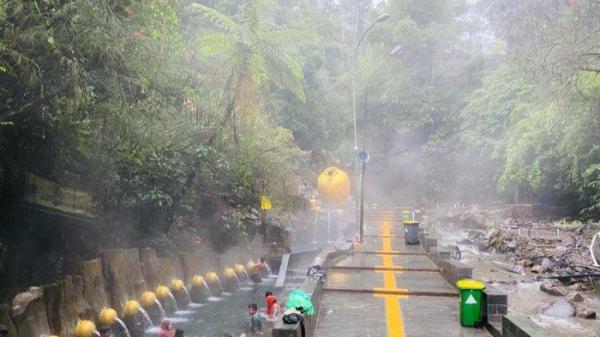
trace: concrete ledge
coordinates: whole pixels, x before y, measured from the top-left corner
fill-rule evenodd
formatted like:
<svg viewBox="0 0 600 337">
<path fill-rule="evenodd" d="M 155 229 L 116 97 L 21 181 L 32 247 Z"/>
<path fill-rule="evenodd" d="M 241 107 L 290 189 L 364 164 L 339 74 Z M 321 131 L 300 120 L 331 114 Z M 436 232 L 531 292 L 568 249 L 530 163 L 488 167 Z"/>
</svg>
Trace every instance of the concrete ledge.
<svg viewBox="0 0 600 337">
<path fill-rule="evenodd" d="M 502 337 L 552 337 L 557 336 L 544 328 L 535 324 L 531 320 L 524 316 L 516 315 L 504 315 L 502 322 Z"/>
<path fill-rule="evenodd" d="M 307 337 L 313 337 L 318 315 L 319 315 L 321 298 L 323 291 L 324 282 L 320 280 L 314 280 L 308 277 L 299 288 L 311 296 L 311 301 L 313 305 L 315 313 L 312 316 L 304 315 L 305 335 Z M 301 329 L 300 324 L 285 324 L 282 320 L 278 320 L 274 325 L 272 332 L 272 337 L 301 337 Z M 319 259 L 323 259 L 323 267 L 327 268 L 332 260 L 339 257 L 349 255 L 353 252 L 349 250 L 338 250 L 336 251 L 324 251 L 319 254 L 315 260 Z"/>
<path fill-rule="evenodd" d="M 472 278 L 472 272 L 473 268 L 466 265 L 460 262 L 447 259 L 438 262 L 438 265 L 441 271 L 442 276 L 453 286 L 455 286 L 457 281 L 461 279 Z"/>
<path fill-rule="evenodd" d="M 483 308 L 484 320 L 490 322 L 502 322 L 502 316 L 507 314 L 507 309 L 508 305 L 507 300 L 507 295 L 503 293 L 492 287 L 488 287 L 483 293 L 483 298 L 484 306 Z"/>
</svg>

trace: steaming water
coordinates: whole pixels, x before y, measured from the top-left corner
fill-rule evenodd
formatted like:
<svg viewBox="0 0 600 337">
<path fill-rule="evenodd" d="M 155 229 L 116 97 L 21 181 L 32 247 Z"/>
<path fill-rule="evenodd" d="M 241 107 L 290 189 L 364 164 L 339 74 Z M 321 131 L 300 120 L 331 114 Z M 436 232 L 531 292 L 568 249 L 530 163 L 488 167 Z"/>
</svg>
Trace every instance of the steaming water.
<svg viewBox="0 0 600 337">
<path fill-rule="evenodd" d="M 271 282 L 264 282 L 259 284 L 255 284 L 247 291 L 239 292 L 232 296 L 224 298 L 218 298 L 217 303 L 210 300 L 203 306 L 192 311 L 191 315 L 185 317 L 183 321 L 176 322 L 172 320 L 175 328 L 183 330 L 185 336 L 194 337 L 216 337 L 223 336 L 226 332 L 238 337 L 249 325 L 249 319 L 247 313 L 247 307 L 249 303 L 255 303 L 260 307 L 264 307 L 264 293 L 268 290 L 272 290 L 273 286 Z M 155 337 L 158 329 L 147 331 L 147 337 Z M 281 296 L 278 292 L 276 295 Z"/>
<path fill-rule="evenodd" d="M 187 306 L 192 302 L 190 294 L 188 290 L 185 286 L 182 286 L 182 290 L 184 297 L 184 303 L 182 303 L 183 306 Z M 182 294 L 178 294 L 179 299 L 180 297 L 180 295 Z"/>
<path fill-rule="evenodd" d="M 207 292 L 208 296 L 208 297 L 212 297 L 212 294 L 210 288 L 206 282 L 204 280 L 202 283 Z"/>
<path fill-rule="evenodd" d="M 207 298 L 207 301 L 210 302 L 218 302 L 223 300 L 223 298 L 219 297 L 211 296 Z"/>
<path fill-rule="evenodd" d="M 144 329 L 148 329 L 148 328 L 153 326 L 152 320 L 151 319 L 148 313 L 144 308 L 140 307 L 139 309 L 143 320 L 144 320 Z"/>
<path fill-rule="evenodd" d="M 159 309 L 161 314 L 161 320 L 162 320 L 166 317 L 166 313 L 162 306 L 162 305 L 158 299 L 155 299 L 155 302 Z"/>
<path fill-rule="evenodd" d="M 178 305 L 175 298 L 172 293 L 169 292 L 169 296 L 168 296 L 170 307 L 175 312 L 179 310 Z"/>
<path fill-rule="evenodd" d="M 131 337 L 131 336 L 128 329 L 125 324 L 121 319 L 117 317 L 116 320 L 116 324 L 120 325 L 121 329 L 121 330 L 123 333 L 124 337 Z"/>
</svg>

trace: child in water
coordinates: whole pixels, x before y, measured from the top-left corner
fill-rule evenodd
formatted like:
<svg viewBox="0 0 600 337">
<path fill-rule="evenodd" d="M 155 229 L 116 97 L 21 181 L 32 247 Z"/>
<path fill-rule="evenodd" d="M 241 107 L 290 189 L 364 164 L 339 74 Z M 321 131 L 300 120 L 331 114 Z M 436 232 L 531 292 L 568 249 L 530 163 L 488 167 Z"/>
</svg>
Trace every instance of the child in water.
<svg viewBox="0 0 600 337">
<path fill-rule="evenodd" d="M 267 320 L 273 321 L 277 320 L 277 319 L 281 313 L 281 308 L 277 301 L 276 297 L 272 292 L 268 291 L 267 293 L 266 291 L 265 298 L 266 306 L 264 310 Z"/>
<path fill-rule="evenodd" d="M 253 332 L 258 332 L 262 331 L 262 319 L 258 313 L 258 308 L 256 304 L 252 303 L 248 305 L 248 314 L 250 317 L 250 331 Z"/>
</svg>

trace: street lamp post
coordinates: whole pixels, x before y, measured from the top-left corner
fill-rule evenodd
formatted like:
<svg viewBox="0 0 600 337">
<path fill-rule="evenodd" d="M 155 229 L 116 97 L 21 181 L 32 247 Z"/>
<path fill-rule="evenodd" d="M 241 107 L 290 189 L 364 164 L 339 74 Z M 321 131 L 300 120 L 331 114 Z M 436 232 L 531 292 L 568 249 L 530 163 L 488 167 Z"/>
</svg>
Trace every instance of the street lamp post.
<svg viewBox="0 0 600 337">
<path fill-rule="evenodd" d="M 359 239 L 361 243 L 363 242 L 364 232 L 364 194 L 365 196 L 364 187 L 364 183 L 366 171 L 366 167 L 368 162 L 368 155 L 364 148 L 359 153 L 357 157 L 357 161 L 360 161 L 361 165 L 360 180 L 360 193 L 358 222 L 359 224 Z M 371 82 L 377 73 L 387 65 L 386 60 L 374 71 L 371 74 L 366 82 L 364 100 L 363 113 L 366 117 L 368 104 L 367 106 L 368 92 Z M 390 57 L 397 55 L 401 50 L 401 46 L 396 46 L 390 51 L 389 56 Z M 366 139 L 363 139 L 363 143 L 366 143 Z"/>
<path fill-rule="evenodd" d="M 352 64 L 352 97 L 353 119 L 353 129 L 354 147 L 354 151 L 357 152 L 358 150 L 357 117 L 356 100 L 356 61 L 358 52 L 361 44 L 370 30 L 377 24 L 385 21 L 389 18 L 389 14 L 383 13 L 372 22 L 360 37 L 357 41 L 353 51 Z M 355 207 L 357 210 L 355 219 L 357 224 L 360 222 L 359 218 L 360 216 L 358 211 L 359 205 L 359 197 L 360 196 L 356 195 L 355 200 Z M 358 168 L 356 160 L 355 159 L 354 171 L 355 169 L 355 178 L 357 174 Z M 362 231 L 362 224 L 359 230 Z M 362 235 L 359 240 L 362 242 Z"/>
</svg>

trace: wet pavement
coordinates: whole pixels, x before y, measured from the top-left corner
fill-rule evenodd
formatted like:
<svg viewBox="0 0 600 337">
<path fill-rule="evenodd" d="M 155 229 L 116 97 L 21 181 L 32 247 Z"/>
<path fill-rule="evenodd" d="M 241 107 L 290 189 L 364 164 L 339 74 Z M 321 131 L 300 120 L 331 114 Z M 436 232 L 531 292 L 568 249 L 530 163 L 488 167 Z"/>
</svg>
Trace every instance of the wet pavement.
<svg viewBox="0 0 600 337">
<path fill-rule="evenodd" d="M 404 245 L 402 226 L 395 223 L 389 213 L 374 214 L 374 220 L 367 222 L 365 242 L 362 249 L 365 253 L 344 257 L 334 262 L 333 267 L 328 269 L 328 277 L 323 296 L 315 333 L 315 337 L 402 337 L 406 336 L 415 337 L 464 337 L 491 336 L 485 329 L 462 328 L 459 323 L 458 297 L 455 289 L 440 274 L 419 245 Z"/>
</svg>

